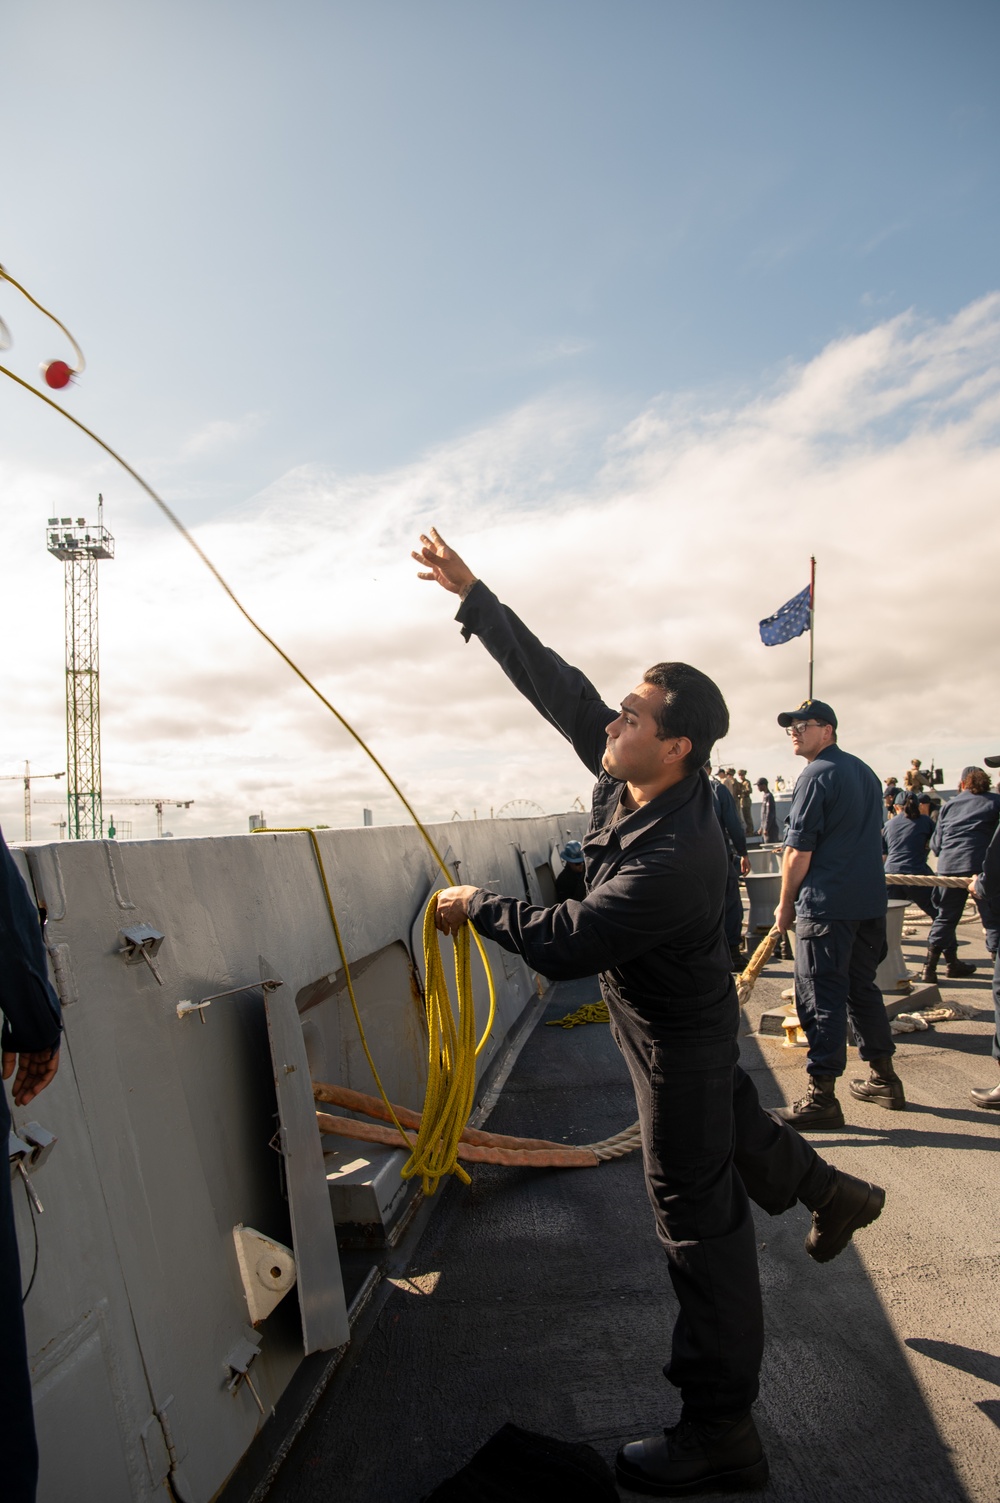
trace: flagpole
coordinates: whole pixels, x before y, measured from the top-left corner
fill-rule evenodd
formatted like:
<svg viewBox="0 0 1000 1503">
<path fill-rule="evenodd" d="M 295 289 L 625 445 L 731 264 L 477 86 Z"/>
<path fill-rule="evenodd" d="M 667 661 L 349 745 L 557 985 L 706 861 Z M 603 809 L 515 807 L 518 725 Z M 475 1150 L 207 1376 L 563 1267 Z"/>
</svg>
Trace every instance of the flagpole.
<svg viewBox="0 0 1000 1503">
<path fill-rule="evenodd" d="M 811 560 L 809 633 L 809 662 L 808 699 L 813 699 L 814 671 L 814 640 L 816 560 L 812 555 Z"/>
</svg>

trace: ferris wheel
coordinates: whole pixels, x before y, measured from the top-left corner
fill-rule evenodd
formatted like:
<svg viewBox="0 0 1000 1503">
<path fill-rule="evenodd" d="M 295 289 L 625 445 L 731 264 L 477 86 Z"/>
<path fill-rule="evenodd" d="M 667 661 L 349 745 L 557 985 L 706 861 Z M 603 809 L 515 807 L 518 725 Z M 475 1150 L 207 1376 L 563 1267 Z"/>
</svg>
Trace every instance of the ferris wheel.
<svg viewBox="0 0 1000 1503">
<path fill-rule="evenodd" d="M 527 799 L 512 799 L 496 810 L 495 818 L 524 818 L 545 816 L 546 812 L 537 802 Z"/>
</svg>

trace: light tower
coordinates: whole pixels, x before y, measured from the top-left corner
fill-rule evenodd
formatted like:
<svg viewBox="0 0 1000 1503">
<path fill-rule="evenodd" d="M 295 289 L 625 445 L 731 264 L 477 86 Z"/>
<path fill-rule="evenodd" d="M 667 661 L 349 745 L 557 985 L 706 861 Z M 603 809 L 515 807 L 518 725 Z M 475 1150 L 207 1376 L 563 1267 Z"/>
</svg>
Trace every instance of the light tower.
<svg viewBox="0 0 1000 1503">
<path fill-rule="evenodd" d="M 114 540 L 103 524 L 103 496 L 98 496 L 98 526 L 89 526 L 84 518 L 49 518 L 46 537 L 48 551 L 65 564 L 65 604 L 68 833 L 70 839 L 102 838 L 103 831 L 101 780 L 98 625 L 98 561 L 114 558 Z"/>
</svg>

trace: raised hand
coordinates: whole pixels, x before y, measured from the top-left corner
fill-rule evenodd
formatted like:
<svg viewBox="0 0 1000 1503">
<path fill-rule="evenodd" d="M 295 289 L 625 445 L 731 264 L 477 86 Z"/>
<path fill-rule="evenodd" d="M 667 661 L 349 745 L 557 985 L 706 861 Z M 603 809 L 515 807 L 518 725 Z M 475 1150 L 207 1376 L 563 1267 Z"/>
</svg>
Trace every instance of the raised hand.
<svg viewBox="0 0 1000 1503">
<path fill-rule="evenodd" d="M 438 582 L 442 588 L 463 598 L 476 581 L 476 577 L 457 553 L 448 546 L 438 532 L 432 527 L 429 535 L 421 534 L 420 539 L 422 546 L 420 550 L 412 552 L 411 557 L 425 568 L 418 574 L 419 579 Z"/>
</svg>

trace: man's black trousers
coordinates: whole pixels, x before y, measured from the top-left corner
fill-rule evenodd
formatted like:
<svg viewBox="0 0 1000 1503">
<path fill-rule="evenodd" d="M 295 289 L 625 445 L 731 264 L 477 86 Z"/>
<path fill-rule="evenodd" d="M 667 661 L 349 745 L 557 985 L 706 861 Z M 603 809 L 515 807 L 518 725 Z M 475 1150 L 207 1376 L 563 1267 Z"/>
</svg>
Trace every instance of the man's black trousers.
<svg viewBox="0 0 1000 1503">
<path fill-rule="evenodd" d="M 660 1022 L 641 1015 L 617 998 L 608 998 L 613 1034 L 632 1076 L 640 1121 L 646 1182 L 660 1240 L 669 1259 L 669 1273 L 680 1307 L 665 1375 L 681 1392 L 685 1415 L 706 1417 L 742 1413 L 756 1400 L 763 1347 L 763 1318 L 750 1197 L 773 1216 L 787 1210 L 800 1198 L 808 1207 L 823 1203 L 832 1189 L 834 1174 L 805 1138 L 763 1112 L 752 1080 L 735 1063 L 735 1038 L 693 1048 L 675 1046 Z"/>
</svg>

